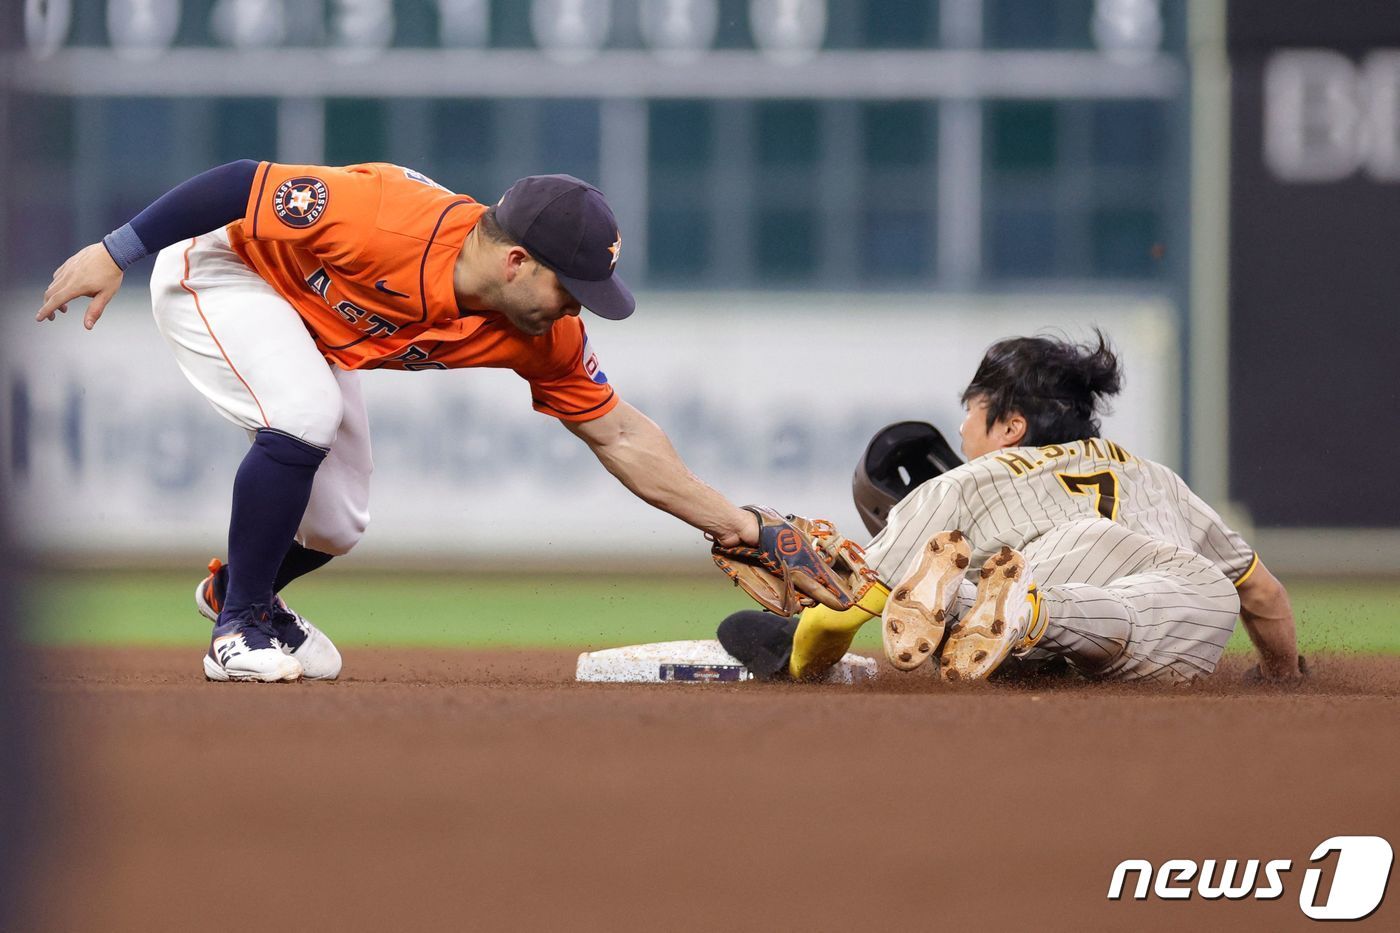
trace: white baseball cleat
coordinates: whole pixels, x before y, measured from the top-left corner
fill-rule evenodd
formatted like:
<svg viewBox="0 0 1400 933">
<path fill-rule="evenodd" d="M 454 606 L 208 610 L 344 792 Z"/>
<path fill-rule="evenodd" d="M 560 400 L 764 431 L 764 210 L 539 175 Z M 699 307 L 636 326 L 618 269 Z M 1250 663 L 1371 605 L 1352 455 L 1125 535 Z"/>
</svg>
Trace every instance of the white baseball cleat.
<svg viewBox="0 0 1400 933">
<path fill-rule="evenodd" d="M 284 652 L 276 637 L 272 624 L 272 611 L 266 608 L 255 607 L 236 617 L 214 627 L 210 648 L 203 660 L 206 678 L 213 681 L 289 682 L 299 680 L 303 674 L 302 664 L 294 657 Z"/>
<path fill-rule="evenodd" d="M 996 670 L 1012 651 L 1032 647 L 1043 633 L 1045 626 L 1038 593 L 1024 558 L 1019 552 L 1004 546 L 999 552 L 988 559 L 981 570 L 976 601 L 957 623 L 950 627 L 950 633 L 940 655 L 939 672 L 944 681 L 980 680 Z"/>
<path fill-rule="evenodd" d="M 277 646 L 281 651 L 294 657 L 302 664 L 304 680 L 335 680 L 341 671 L 342 661 L 340 653 L 328 637 L 311 623 L 290 608 L 280 596 L 275 596 L 271 621 Z M 217 624 L 228 587 L 228 567 L 215 557 L 208 565 L 209 574 L 198 585 L 195 591 L 195 605 L 201 615 Z"/>
<path fill-rule="evenodd" d="M 279 597 L 273 605 L 272 624 L 283 651 L 287 652 L 302 665 L 304 680 L 335 680 L 341 671 L 342 659 L 337 648 L 326 635 L 307 620 L 291 609 Z"/>
<path fill-rule="evenodd" d="M 965 571 L 970 562 L 970 545 L 961 530 L 939 532 L 929 539 L 911 570 L 892 591 L 882 615 L 882 631 L 885 654 L 890 663 L 902 672 L 915 670 L 936 653 L 941 641 Z"/>
</svg>

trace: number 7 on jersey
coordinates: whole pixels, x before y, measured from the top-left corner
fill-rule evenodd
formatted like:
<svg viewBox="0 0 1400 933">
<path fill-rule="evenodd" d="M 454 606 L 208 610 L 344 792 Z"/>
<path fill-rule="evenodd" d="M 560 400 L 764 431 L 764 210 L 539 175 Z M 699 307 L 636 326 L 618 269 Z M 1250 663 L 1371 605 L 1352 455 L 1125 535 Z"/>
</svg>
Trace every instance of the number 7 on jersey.
<svg viewBox="0 0 1400 933">
<path fill-rule="evenodd" d="M 1066 491 L 1072 495 L 1091 495 L 1093 507 L 1104 517 L 1116 521 L 1119 500 L 1118 493 L 1119 478 L 1112 470 L 1105 470 L 1090 474 L 1074 474 L 1061 472 L 1055 474 Z"/>
</svg>

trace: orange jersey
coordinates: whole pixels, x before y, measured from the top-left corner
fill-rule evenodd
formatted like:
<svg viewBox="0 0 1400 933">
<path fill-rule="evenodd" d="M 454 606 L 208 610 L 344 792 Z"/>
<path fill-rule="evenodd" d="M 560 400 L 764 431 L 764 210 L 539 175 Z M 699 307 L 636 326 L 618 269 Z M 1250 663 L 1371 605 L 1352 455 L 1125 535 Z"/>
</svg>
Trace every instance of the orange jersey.
<svg viewBox="0 0 1400 933">
<path fill-rule="evenodd" d="M 230 242 L 241 258 L 299 312 L 325 358 L 344 369 L 383 368 L 410 370 L 479 367 L 510 368 L 530 382 L 535 409 L 566 420 L 592 420 L 612 410 L 618 399 L 589 350 L 582 321 L 572 315 L 558 320 L 544 336 L 531 337 L 494 312 L 462 314 L 453 289 L 453 268 L 467 236 L 487 208 L 468 197 L 447 191 L 427 177 L 397 165 L 379 163 L 334 167 L 262 163 L 258 168 L 244 218 L 228 226 Z"/>
</svg>

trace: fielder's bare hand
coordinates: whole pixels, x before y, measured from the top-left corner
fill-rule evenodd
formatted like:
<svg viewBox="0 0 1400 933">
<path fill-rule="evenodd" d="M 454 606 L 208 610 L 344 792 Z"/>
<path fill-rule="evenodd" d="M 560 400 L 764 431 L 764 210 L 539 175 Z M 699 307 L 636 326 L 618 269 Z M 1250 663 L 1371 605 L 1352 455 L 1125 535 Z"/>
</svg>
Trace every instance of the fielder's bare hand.
<svg viewBox="0 0 1400 933">
<path fill-rule="evenodd" d="M 734 514 L 734 523 L 732 527 L 706 532 L 704 538 L 723 547 L 756 546 L 760 541 L 760 526 L 755 514 L 746 509 L 735 509 Z"/>
<path fill-rule="evenodd" d="M 124 275 L 102 243 L 95 243 L 85 248 L 68 259 L 54 274 L 53 279 L 44 296 L 44 303 L 36 316 L 36 321 L 54 320 L 56 312 L 66 312 L 68 303 L 78 297 L 88 297 L 92 299 L 83 318 L 85 328 L 91 330 L 122 283 Z"/>
</svg>

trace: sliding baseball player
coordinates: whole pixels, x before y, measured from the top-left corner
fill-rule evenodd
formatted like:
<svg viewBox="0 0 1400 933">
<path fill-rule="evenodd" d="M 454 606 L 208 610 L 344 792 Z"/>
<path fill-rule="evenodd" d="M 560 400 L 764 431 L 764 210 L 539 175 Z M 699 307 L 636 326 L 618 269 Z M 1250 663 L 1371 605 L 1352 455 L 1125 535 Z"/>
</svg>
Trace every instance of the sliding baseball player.
<svg viewBox="0 0 1400 933">
<path fill-rule="evenodd" d="M 794 630 L 786 672 L 797 679 L 817 676 L 843 655 L 859 626 L 879 613 L 887 657 L 895 667 L 909 672 L 932 660 L 944 681 L 972 681 L 995 674 L 1065 668 L 1091 679 L 1186 682 L 1213 672 L 1240 616 L 1260 656 L 1259 676 L 1284 682 L 1302 676 L 1291 609 L 1286 591 L 1245 541 L 1171 471 L 1100 436 L 1098 411 L 1122 384 L 1119 362 L 1100 334 L 1096 344 L 1082 345 L 1045 337 L 1008 339 L 991 346 L 962 397 L 968 413 L 959 432 L 967 464 L 952 464 L 927 437 L 872 443 L 856 475 L 857 506 L 876 535 L 865 552 L 866 569 L 880 581 L 853 610 L 807 609 Z M 777 625 L 748 616 L 721 626 L 731 644 L 772 638 Z M 928 453 L 923 476 L 902 446 Z"/>
</svg>

